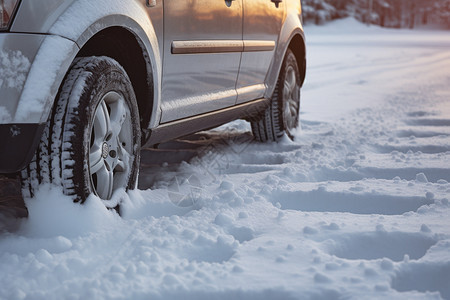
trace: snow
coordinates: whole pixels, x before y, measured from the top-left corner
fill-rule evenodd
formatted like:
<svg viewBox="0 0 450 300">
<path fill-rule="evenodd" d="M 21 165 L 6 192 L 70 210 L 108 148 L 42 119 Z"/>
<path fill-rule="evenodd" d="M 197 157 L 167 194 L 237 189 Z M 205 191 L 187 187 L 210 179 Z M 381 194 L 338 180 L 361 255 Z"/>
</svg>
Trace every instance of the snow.
<svg viewBox="0 0 450 300">
<path fill-rule="evenodd" d="M 0 107 L 0 122 L 4 123 L 5 122 L 9 121 L 11 118 L 11 116 L 8 110 L 4 107 Z"/>
<path fill-rule="evenodd" d="M 151 188 L 127 192 L 120 191 L 114 196 L 122 198 L 121 217 L 113 210 L 107 210 L 98 198 L 91 196 L 84 205 L 74 204 L 55 187 L 43 186 L 34 198 L 26 200 L 30 213 L 27 220 L 13 220 L 0 216 L 0 299 L 335 299 L 339 298 L 368 299 L 450 299 L 450 118 L 450 35 L 443 31 L 427 31 L 389 30 L 365 26 L 348 19 L 320 27 L 306 27 L 308 50 L 308 74 L 302 93 L 301 127 L 294 142 L 284 139 L 278 144 L 258 144 L 251 141 L 248 123 L 237 121 L 181 141 L 187 151 L 195 151 L 190 162 L 173 163 L 169 161 L 180 152 L 173 151 L 165 164 L 140 171 L 143 183 L 152 175 Z"/>
<path fill-rule="evenodd" d="M 56 36 L 47 36 L 44 40 L 29 72 L 27 80 L 22 93 L 16 113 L 14 117 L 14 122 L 19 123 L 33 123 L 31 122 L 41 123 L 46 121 L 48 114 L 41 114 L 44 109 L 50 111 L 52 103 L 49 99 L 53 99 L 57 91 L 54 85 L 57 75 L 63 64 L 67 62 L 67 57 L 70 57 L 76 46 L 72 41 Z"/>
<path fill-rule="evenodd" d="M 26 77 L 31 65 L 29 59 L 20 51 L 6 51 L 0 50 L 0 89 L 4 90 L 11 89 L 19 91 L 21 90 L 25 82 Z M 0 106 L 0 122 L 3 123 L 11 122 L 12 116 L 5 103 L 3 106 Z"/>
<path fill-rule="evenodd" d="M 10 88 L 21 89 L 25 81 L 26 76 L 30 67 L 30 62 L 27 57 L 24 56 L 21 51 L 10 51 L 8 52 L 0 51 L 0 70 L 3 70 L 0 73 L 0 89 L 4 86 Z"/>
</svg>

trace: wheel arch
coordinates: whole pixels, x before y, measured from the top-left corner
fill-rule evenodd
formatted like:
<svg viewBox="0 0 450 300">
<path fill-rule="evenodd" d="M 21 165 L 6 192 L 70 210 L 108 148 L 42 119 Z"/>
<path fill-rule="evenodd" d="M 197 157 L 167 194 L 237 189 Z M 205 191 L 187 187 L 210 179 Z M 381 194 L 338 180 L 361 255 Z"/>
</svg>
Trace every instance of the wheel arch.
<svg viewBox="0 0 450 300">
<path fill-rule="evenodd" d="M 291 49 L 295 54 L 301 75 L 302 85 L 304 81 L 306 72 L 306 51 L 304 31 L 299 17 L 296 13 L 289 13 L 287 16 L 283 24 L 278 40 L 272 63 L 267 75 L 266 80 L 267 88 L 265 97 L 270 99 L 273 93 L 284 58 L 288 49 Z"/>
<path fill-rule="evenodd" d="M 76 5 L 86 5 L 85 1 L 77 1 L 70 6 L 48 30 L 43 36 L 44 37 L 33 60 L 19 100 L 17 106 L 13 121 L 17 123 L 45 123 L 49 116 L 59 89 L 74 59 L 84 55 L 110 56 L 123 64 L 133 81 L 137 81 L 135 90 L 144 111 L 144 117 L 142 121 L 143 128 L 153 128 L 159 124 L 160 114 L 160 83 L 162 71 L 159 42 L 154 28 L 144 8 L 135 3 L 124 13 L 119 10 L 120 4 L 115 7 L 119 11 L 108 14 L 101 9 L 96 10 L 88 9 L 93 15 L 89 18 L 77 16 L 84 11 L 78 8 L 71 10 Z M 151 99 L 143 99 L 143 82 L 147 83 L 146 91 L 147 95 L 151 95 Z M 122 48 L 126 54 L 120 54 L 114 47 Z M 125 38 L 131 45 L 126 45 L 120 38 Z M 141 63 L 136 67 L 131 63 L 133 60 Z M 107 44 L 99 46 L 103 41 Z M 95 7 L 100 4 L 92 3 Z M 114 3 L 119 0 L 110 0 Z"/>
<path fill-rule="evenodd" d="M 143 8 L 139 7 L 134 7 L 133 13 L 123 14 L 111 14 L 100 18 L 96 21 L 85 28 L 83 32 L 75 36 L 72 31 L 64 32 L 66 27 L 56 25 L 51 31 L 57 33 L 63 34 L 69 38 L 75 40 L 80 49 L 75 57 L 86 56 L 108 56 L 116 60 L 124 67 L 132 82 L 138 102 L 141 119 L 141 128 L 146 129 L 156 127 L 159 123 L 161 115 L 160 106 L 160 85 L 162 70 L 162 62 L 159 42 L 154 28 L 149 17 Z"/>
<path fill-rule="evenodd" d="M 297 35 L 294 35 L 289 44 L 288 49 L 291 49 L 295 56 L 297 61 L 297 64 L 299 68 L 301 79 L 300 86 L 302 86 L 304 82 L 306 73 L 306 49 L 303 37 L 299 34 L 295 34 Z"/>
<path fill-rule="evenodd" d="M 107 56 L 116 60 L 125 70 L 131 81 L 136 97 L 138 105 L 140 117 L 140 124 L 143 129 L 147 128 L 151 119 L 154 110 L 155 94 L 155 88 L 154 77 L 152 73 L 152 63 L 145 47 L 139 37 L 127 28 L 118 26 L 110 26 L 98 32 L 89 39 L 82 47 L 76 57 L 99 56 Z"/>
</svg>

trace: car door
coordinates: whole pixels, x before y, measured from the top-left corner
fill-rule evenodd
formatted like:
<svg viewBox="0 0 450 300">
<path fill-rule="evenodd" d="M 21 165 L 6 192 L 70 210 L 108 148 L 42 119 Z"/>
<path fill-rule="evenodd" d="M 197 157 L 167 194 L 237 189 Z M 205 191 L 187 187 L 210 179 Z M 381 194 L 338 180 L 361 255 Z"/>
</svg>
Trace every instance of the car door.
<svg viewBox="0 0 450 300">
<path fill-rule="evenodd" d="M 162 123 L 203 113 L 234 105 L 237 99 L 236 84 L 243 45 L 242 40 L 242 0 L 165 0 L 164 5 L 164 48 L 162 90 Z"/>
<path fill-rule="evenodd" d="M 265 79 L 272 60 L 285 13 L 285 3 L 281 0 L 244 0 L 243 34 L 244 48 L 237 85 L 238 96 L 237 103 L 241 103 L 255 99 L 262 98 L 266 90 Z"/>
</svg>

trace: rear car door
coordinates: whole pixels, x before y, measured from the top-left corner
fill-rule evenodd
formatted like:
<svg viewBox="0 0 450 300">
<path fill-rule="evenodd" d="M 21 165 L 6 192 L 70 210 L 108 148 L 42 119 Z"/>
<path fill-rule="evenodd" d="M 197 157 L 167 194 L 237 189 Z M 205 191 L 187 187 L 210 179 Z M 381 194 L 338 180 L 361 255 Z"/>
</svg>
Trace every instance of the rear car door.
<svg viewBox="0 0 450 300">
<path fill-rule="evenodd" d="M 165 0 L 164 5 L 164 50 L 162 88 L 162 123 L 203 113 L 234 105 L 237 99 L 236 84 L 243 45 L 242 40 L 242 18 L 243 9 L 242 0 Z"/>
<path fill-rule="evenodd" d="M 237 103 L 241 103 L 263 97 L 266 89 L 265 82 L 266 75 L 270 66 L 278 39 L 285 13 L 285 3 L 281 0 L 244 0 L 243 34 L 244 48 L 237 85 L 238 96 Z"/>
</svg>

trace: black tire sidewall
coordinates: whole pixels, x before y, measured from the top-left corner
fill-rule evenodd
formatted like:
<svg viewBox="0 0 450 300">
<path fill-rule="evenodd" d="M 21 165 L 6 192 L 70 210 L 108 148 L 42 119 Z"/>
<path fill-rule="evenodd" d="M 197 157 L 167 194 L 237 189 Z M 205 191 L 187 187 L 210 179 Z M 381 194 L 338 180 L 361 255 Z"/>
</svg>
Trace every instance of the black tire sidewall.
<svg viewBox="0 0 450 300">
<path fill-rule="evenodd" d="M 287 104 L 284 93 L 284 83 L 288 70 L 291 66 L 294 70 L 296 79 L 296 84 L 299 85 L 300 81 L 300 74 L 296 58 L 294 54 L 291 49 L 288 49 L 286 53 L 285 58 L 283 62 L 280 74 L 277 85 L 278 85 L 278 99 L 272 99 L 277 102 L 277 107 L 278 119 L 280 123 L 279 125 L 283 131 L 287 134 L 289 138 L 293 140 L 294 136 L 292 130 L 298 127 L 299 119 L 299 108 L 297 111 L 295 122 L 295 127 L 288 129 L 287 122 L 284 117 L 283 112 Z M 300 100 L 301 102 L 300 94 L 300 90 L 299 88 L 298 102 L 299 100 L 298 106 L 300 109 Z"/>
<path fill-rule="evenodd" d="M 130 111 L 133 136 L 133 145 L 132 162 L 130 162 L 130 172 L 125 189 L 132 189 L 136 186 L 139 163 L 139 150 L 140 140 L 139 117 L 135 95 L 129 79 L 124 70 L 113 59 L 100 57 L 91 59 L 80 59 L 74 65 L 74 69 L 78 74 L 68 98 L 64 127 L 62 131 L 62 148 L 61 155 L 62 183 L 66 194 L 72 194 L 76 196 L 76 200 L 83 202 L 88 196 L 94 192 L 91 186 L 88 162 L 89 158 L 90 141 L 91 129 L 93 125 L 94 115 L 99 104 L 108 92 L 113 91 L 121 95 L 124 99 Z M 77 95 L 79 87 L 83 87 L 81 94 Z"/>
<path fill-rule="evenodd" d="M 292 50 L 288 48 L 284 57 L 279 74 L 271 99 L 270 105 L 257 117 L 251 121 L 251 127 L 255 139 L 261 142 L 276 142 L 280 140 L 285 133 L 292 140 L 294 140 L 293 130 L 298 126 L 299 121 L 300 99 L 300 73 L 296 58 Z M 287 104 L 284 94 L 284 84 L 287 72 L 287 71 L 291 66 L 294 70 L 296 79 L 296 84 L 298 87 L 298 107 L 293 128 L 289 128 L 283 114 L 284 109 Z"/>
</svg>

